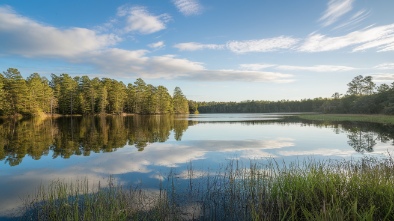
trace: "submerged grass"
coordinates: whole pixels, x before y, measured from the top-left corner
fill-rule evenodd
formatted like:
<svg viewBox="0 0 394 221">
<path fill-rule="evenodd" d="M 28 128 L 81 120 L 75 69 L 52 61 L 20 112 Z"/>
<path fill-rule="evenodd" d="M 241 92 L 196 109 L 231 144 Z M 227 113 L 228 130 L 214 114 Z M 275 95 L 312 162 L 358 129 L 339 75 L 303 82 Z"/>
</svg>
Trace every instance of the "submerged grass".
<svg viewBox="0 0 394 221">
<path fill-rule="evenodd" d="M 57 180 L 47 187 L 39 187 L 36 196 L 26 200 L 23 219 L 30 220 L 394 220 L 394 162 L 391 157 L 385 160 L 370 158 L 354 161 L 316 161 L 312 159 L 288 164 L 278 163 L 272 159 L 250 162 L 250 166 L 245 167 L 238 161 L 231 161 L 212 176 L 208 173 L 199 177 L 190 164 L 186 179 L 182 178 L 173 171 L 170 172 L 165 182 L 160 184 L 161 188 L 155 192 L 145 190 L 142 186 L 132 187 L 126 189 L 113 183 L 113 179 L 109 179 L 109 185 L 104 188 L 99 185 L 92 189 L 87 180 L 70 184 Z"/>
<path fill-rule="evenodd" d="M 394 124 L 394 116 L 390 115 L 377 115 L 357 114 L 301 114 L 296 116 L 299 118 L 308 120 L 329 121 L 351 121 L 368 122 L 377 123 L 390 124 Z"/>
</svg>

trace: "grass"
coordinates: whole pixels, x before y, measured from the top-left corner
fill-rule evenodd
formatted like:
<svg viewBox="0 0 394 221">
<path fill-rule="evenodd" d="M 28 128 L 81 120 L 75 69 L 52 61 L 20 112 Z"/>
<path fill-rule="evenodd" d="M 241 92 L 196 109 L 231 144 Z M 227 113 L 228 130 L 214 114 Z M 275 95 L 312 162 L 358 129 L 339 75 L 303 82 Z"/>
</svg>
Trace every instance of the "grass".
<svg viewBox="0 0 394 221">
<path fill-rule="evenodd" d="M 394 124 L 394 116 L 388 115 L 377 115 L 357 114 L 301 114 L 296 116 L 299 118 L 308 120 L 329 121 L 351 121 L 368 122 L 377 123 L 390 124 Z"/>
<path fill-rule="evenodd" d="M 140 186 L 126 188 L 115 184 L 110 178 L 108 186 L 104 188 L 99 185 L 92 189 L 87 180 L 69 184 L 57 180 L 47 187 L 40 187 L 35 196 L 26 199 L 24 215 L 21 219 L 32 220 L 394 220 L 394 161 L 391 157 L 386 159 L 367 158 L 355 161 L 316 161 L 312 159 L 288 164 L 280 164 L 273 160 L 252 161 L 248 167 L 242 166 L 241 162 L 231 161 L 213 175 L 206 174 L 201 176 L 196 176 L 196 172 L 190 164 L 188 172 L 188 179 L 182 181 L 188 185 L 178 185 L 181 180 L 177 174 L 171 171 L 165 181 L 160 184 L 160 189 L 153 193 Z"/>
</svg>

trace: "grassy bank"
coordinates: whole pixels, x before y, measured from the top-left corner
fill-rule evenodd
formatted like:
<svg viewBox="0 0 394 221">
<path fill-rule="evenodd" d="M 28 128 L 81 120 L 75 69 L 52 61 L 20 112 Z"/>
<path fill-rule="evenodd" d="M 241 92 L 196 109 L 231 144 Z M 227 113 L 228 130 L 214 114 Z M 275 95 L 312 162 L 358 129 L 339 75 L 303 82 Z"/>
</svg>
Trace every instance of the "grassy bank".
<svg viewBox="0 0 394 221">
<path fill-rule="evenodd" d="M 329 121 L 353 121 L 366 122 L 379 123 L 390 124 L 394 124 L 394 116 L 390 115 L 379 115 L 347 114 L 301 114 L 296 116 L 300 118 L 308 120 Z"/>
<path fill-rule="evenodd" d="M 214 175 L 205 174 L 201 176 L 190 167 L 188 174 L 189 179 L 183 180 L 188 185 L 178 185 L 181 178 L 172 171 L 157 191 L 146 190 L 141 186 L 127 188 L 114 184 L 112 178 L 105 189 L 99 185 L 92 189 L 87 180 L 70 184 L 58 181 L 47 187 L 40 187 L 36 195 L 26 200 L 23 219 L 30 220 L 394 220 L 394 159 L 379 160 L 375 159 L 365 159 L 360 161 L 316 161 L 312 160 L 292 163 L 288 165 L 279 165 L 273 160 L 255 161 L 248 167 L 243 167 L 238 161 L 231 161 Z"/>
</svg>

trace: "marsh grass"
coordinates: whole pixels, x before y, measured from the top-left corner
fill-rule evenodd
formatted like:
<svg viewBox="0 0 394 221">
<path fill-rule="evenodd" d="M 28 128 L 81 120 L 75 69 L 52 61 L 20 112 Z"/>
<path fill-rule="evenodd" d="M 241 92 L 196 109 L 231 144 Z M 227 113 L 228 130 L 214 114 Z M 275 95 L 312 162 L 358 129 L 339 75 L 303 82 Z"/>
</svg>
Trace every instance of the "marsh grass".
<svg viewBox="0 0 394 221">
<path fill-rule="evenodd" d="M 394 116 L 390 115 L 375 115 L 369 114 L 371 115 L 363 114 L 301 114 L 296 117 L 307 120 L 329 121 L 353 121 L 366 122 L 377 123 L 390 124 L 394 124 Z"/>
<path fill-rule="evenodd" d="M 166 180 L 160 183 L 160 188 L 154 192 L 144 189 L 142 185 L 126 188 L 114 183 L 114 179 L 109 179 L 109 183 L 105 188 L 98 185 L 92 189 L 87 180 L 70 184 L 60 181 L 55 181 L 47 187 L 40 187 L 36 195 L 26 200 L 23 219 L 34 220 L 394 220 L 394 162 L 391 157 L 387 159 L 365 158 L 361 160 L 325 161 L 316 161 L 312 159 L 285 164 L 279 163 L 272 159 L 251 161 L 245 166 L 239 161 L 230 161 L 213 174 L 207 173 L 199 177 L 190 164 L 186 178 L 179 177 L 175 170 L 171 170 Z"/>
</svg>

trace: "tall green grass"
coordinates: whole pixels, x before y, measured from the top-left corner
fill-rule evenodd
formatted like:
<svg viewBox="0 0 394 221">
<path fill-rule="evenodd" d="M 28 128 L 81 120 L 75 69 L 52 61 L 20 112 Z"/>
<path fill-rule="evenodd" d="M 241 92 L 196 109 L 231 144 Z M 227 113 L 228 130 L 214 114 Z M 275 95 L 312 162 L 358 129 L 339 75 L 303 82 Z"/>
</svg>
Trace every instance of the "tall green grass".
<svg viewBox="0 0 394 221">
<path fill-rule="evenodd" d="M 196 175 L 198 171 L 189 166 L 188 179 L 181 178 L 175 171 L 171 171 L 166 180 L 160 183 L 160 188 L 153 193 L 140 186 L 126 188 L 114 183 L 113 179 L 109 179 L 109 184 L 104 188 L 98 185 L 93 189 L 86 180 L 69 184 L 59 181 L 55 181 L 47 187 L 40 187 L 36 195 L 26 200 L 23 219 L 30 220 L 394 220 L 394 162 L 392 158 L 384 159 L 366 158 L 361 160 L 335 161 L 316 161 L 312 159 L 285 164 L 279 163 L 272 159 L 252 161 L 246 167 L 239 161 L 231 161 L 213 175 L 208 172 L 201 176 Z"/>
<path fill-rule="evenodd" d="M 390 124 L 394 124 L 394 116 L 388 115 L 376 115 L 370 114 L 372 115 L 362 114 L 301 114 L 296 116 L 299 118 L 308 120 L 329 121 L 353 121 L 366 122 L 377 123 Z"/>
</svg>

